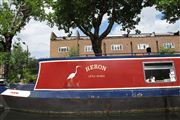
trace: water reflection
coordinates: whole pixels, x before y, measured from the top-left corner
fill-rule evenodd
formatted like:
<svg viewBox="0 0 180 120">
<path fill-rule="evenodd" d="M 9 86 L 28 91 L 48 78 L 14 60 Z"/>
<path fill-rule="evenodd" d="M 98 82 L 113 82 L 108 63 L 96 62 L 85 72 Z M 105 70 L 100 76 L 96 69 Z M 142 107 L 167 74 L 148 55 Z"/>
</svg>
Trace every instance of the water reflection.
<svg viewBox="0 0 180 120">
<path fill-rule="evenodd" d="M 0 111 L 0 120 L 180 120 L 180 116 L 179 112 L 167 112 L 169 111 L 163 112 L 153 112 L 129 113 L 114 114 L 108 115 L 103 115 L 81 116 L 73 116 L 53 114 L 41 114 L 29 113 L 14 111 Z"/>
</svg>

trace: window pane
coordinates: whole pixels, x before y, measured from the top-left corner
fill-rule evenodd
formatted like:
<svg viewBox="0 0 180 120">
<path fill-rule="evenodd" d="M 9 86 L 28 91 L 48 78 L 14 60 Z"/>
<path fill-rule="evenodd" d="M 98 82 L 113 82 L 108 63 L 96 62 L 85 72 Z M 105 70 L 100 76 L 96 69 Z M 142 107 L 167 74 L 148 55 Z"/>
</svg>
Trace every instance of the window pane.
<svg viewBox="0 0 180 120">
<path fill-rule="evenodd" d="M 173 43 L 165 43 L 163 44 L 164 48 L 175 48 L 175 47 Z"/>
<path fill-rule="evenodd" d="M 112 51 L 117 50 L 123 50 L 123 45 L 121 44 L 113 44 L 115 45 L 111 45 L 111 50 L 114 50 Z"/>
<path fill-rule="evenodd" d="M 68 52 L 69 51 L 69 47 L 65 46 L 66 47 L 60 47 L 58 48 L 58 52 Z"/>
<path fill-rule="evenodd" d="M 151 63 L 144 63 L 144 70 L 145 78 L 146 82 L 150 83 L 155 82 L 153 83 L 166 82 L 175 82 L 176 80 L 175 70 L 173 64 L 173 62 L 155 62 Z"/>
<path fill-rule="evenodd" d="M 143 50 L 147 48 L 148 46 L 149 48 L 149 44 L 138 44 L 137 47 L 139 50 Z"/>
<path fill-rule="evenodd" d="M 84 51 L 87 52 L 92 52 L 93 50 L 91 45 L 87 46 L 84 46 Z"/>
<path fill-rule="evenodd" d="M 147 79 L 152 78 L 150 77 L 155 77 L 156 82 L 157 81 L 166 80 L 164 79 L 169 79 L 169 75 L 170 71 L 169 69 L 161 69 L 159 70 L 145 70 L 146 78 Z"/>
<path fill-rule="evenodd" d="M 170 68 L 168 69 L 172 68 L 173 64 L 172 66 L 172 63 L 144 63 L 145 68 L 144 66 L 145 70 L 150 69 L 165 69 Z"/>
</svg>

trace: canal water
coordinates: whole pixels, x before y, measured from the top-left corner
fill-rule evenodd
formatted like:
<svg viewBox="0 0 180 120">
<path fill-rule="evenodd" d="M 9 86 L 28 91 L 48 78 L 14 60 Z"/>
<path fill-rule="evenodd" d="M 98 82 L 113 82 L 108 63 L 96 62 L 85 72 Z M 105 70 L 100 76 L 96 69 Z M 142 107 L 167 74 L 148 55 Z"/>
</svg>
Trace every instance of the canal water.
<svg viewBox="0 0 180 120">
<path fill-rule="evenodd" d="M 67 115 L 49 114 L 44 114 L 30 113 L 14 111 L 0 111 L 0 120 L 180 120 L 180 111 L 178 112 L 168 112 L 170 111 L 162 112 L 148 112 L 130 113 L 121 113 L 117 114 L 99 115 L 90 115 L 82 116 L 78 115 L 74 116 Z"/>
</svg>

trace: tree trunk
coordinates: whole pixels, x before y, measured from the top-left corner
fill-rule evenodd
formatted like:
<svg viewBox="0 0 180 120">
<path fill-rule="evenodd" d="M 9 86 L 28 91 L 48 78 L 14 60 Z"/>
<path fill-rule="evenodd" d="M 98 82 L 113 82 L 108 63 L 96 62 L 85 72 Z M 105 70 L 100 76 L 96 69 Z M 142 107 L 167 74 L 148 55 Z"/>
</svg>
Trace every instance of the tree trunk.
<svg viewBox="0 0 180 120">
<path fill-rule="evenodd" d="M 4 45 L 5 49 L 4 47 L 5 51 L 6 52 L 10 53 L 11 51 L 11 47 L 13 36 L 14 35 L 10 35 L 8 36 L 4 36 L 5 38 L 5 47 Z"/>
<path fill-rule="evenodd" d="M 5 82 L 7 83 L 8 82 L 9 68 L 9 64 L 11 53 L 11 47 L 13 36 L 5 36 L 4 35 L 5 39 L 4 51 L 7 53 L 4 65 L 5 69 L 4 67 L 4 76 L 6 80 Z"/>
<path fill-rule="evenodd" d="M 94 39 L 92 40 L 91 38 L 92 46 L 93 50 L 95 54 L 95 56 L 102 56 L 102 50 L 101 46 L 102 44 L 102 40 L 98 39 Z"/>
</svg>

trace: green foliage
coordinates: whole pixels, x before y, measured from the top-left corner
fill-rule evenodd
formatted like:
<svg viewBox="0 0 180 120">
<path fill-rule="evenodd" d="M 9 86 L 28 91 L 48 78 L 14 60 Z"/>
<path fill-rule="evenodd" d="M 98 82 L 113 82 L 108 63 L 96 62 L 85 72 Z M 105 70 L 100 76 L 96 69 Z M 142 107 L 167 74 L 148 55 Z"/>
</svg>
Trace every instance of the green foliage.
<svg viewBox="0 0 180 120">
<path fill-rule="evenodd" d="M 161 47 L 160 50 L 160 54 L 174 54 L 175 52 L 176 51 L 172 48 L 167 48 Z"/>
<path fill-rule="evenodd" d="M 55 24 L 60 28 L 58 29 L 63 29 L 67 32 L 70 32 L 70 28 L 74 28 L 78 27 L 85 35 L 89 36 L 92 42 L 93 49 L 96 55 L 102 55 L 102 52 L 101 47 L 102 41 L 110 32 L 114 24 L 114 23 L 121 24 L 124 30 L 129 28 L 129 30 L 134 29 L 136 24 L 141 20 L 138 16 L 140 13 L 142 8 L 146 6 L 153 5 L 151 4 L 147 4 L 149 0 L 118 0 L 105 0 L 107 1 L 101 0 L 58 0 L 53 2 L 52 7 L 55 12 L 54 13 L 50 13 L 49 21 L 54 25 Z M 102 29 L 105 31 L 100 31 L 101 25 L 103 22 L 103 17 L 107 16 L 107 24 L 106 28 Z"/>
<path fill-rule="evenodd" d="M 3 46 L 0 42 L 0 52 L 3 52 Z"/>
<path fill-rule="evenodd" d="M 22 28 L 24 28 L 31 18 L 33 18 L 36 20 L 37 20 L 41 21 L 46 19 L 46 13 L 45 9 L 47 8 L 49 4 L 47 4 L 50 0 L 2 0 L 0 3 L 0 50 L 4 52 L 8 52 L 9 56 L 8 54 L 6 58 L 5 69 L 5 76 L 6 78 L 9 77 L 10 62 L 14 63 L 14 61 L 12 60 L 10 61 L 11 58 L 10 55 L 12 44 L 13 37 L 19 32 L 20 32 Z M 10 76 L 11 77 L 13 77 L 14 74 Z M 16 55 L 18 55 L 17 53 Z M 14 77 L 16 77 L 15 75 Z"/>
<path fill-rule="evenodd" d="M 26 65 L 27 58 L 26 56 L 26 52 L 24 51 L 23 50 L 19 43 L 15 43 L 14 47 L 13 45 L 13 50 L 12 50 L 10 59 L 9 64 L 9 70 L 8 79 L 9 83 L 14 82 L 18 82 L 20 80 L 20 76 L 18 76 L 23 74 L 23 70 Z"/>
<path fill-rule="evenodd" d="M 137 29 L 135 30 L 135 34 L 141 34 L 141 31 Z"/>
<path fill-rule="evenodd" d="M 118 0 L 114 1 L 110 0 L 106 0 L 106 2 L 103 0 L 59 0 L 55 2 L 53 7 L 55 11 L 54 15 L 54 20 L 53 22 L 57 23 L 58 26 L 68 32 L 70 27 L 71 28 L 78 27 L 85 30 L 89 32 L 91 32 L 92 28 L 94 28 L 99 27 L 102 21 L 104 15 L 107 15 L 109 23 L 110 21 L 115 22 L 119 24 L 122 24 L 123 28 L 134 28 L 134 25 L 138 23 L 139 21 L 138 15 L 143 7 L 143 0 L 136 1 L 132 0 L 126 1 L 128 0 Z"/>
<path fill-rule="evenodd" d="M 0 65 L 1 65 L 5 64 L 8 53 L 4 52 L 0 52 Z"/>
<path fill-rule="evenodd" d="M 9 70 L 7 78 L 7 80 L 6 82 L 10 83 L 8 84 L 17 83 L 21 81 L 19 80 L 23 80 L 24 83 L 26 83 L 31 81 L 35 81 L 37 76 L 38 62 L 37 60 L 33 58 L 29 58 L 30 53 L 27 53 L 27 51 L 22 49 L 21 44 L 18 42 L 13 45 L 13 50 L 12 50 L 9 62 Z"/>
<path fill-rule="evenodd" d="M 69 57 L 76 57 L 80 56 L 79 49 L 78 47 L 72 47 L 69 52 Z"/>
<path fill-rule="evenodd" d="M 4 39 L 0 34 L 0 52 L 4 52 L 4 48 L 3 43 Z"/>
<path fill-rule="evenodd" d="M 10 52 L 11 48 L 11 45 L 13 37 L 15 36 L 18 31 L 19 33 L 21 29 L 28 23 L 31 18 L 33 18 L 36 20 L 45 20 L 46 18 L 46 16 L 45 7 L 49 7 L 48 6 L 47 2 L 50 0 L 11 0 L 7 1 L 3 0 L 0 5 L 0 37 L 1 35 L 4 39 L 5 40 L 0 40 L 1 46 L 2 44 L 5 49 L 5 52 Z"/>
<path fill-rule="evenodd" d="M 25 83 L 35 82 L 37 78 L 37 75 L 36 74 L 38 73 L 34 74 L 32 73 L 32 69 L 27 68 L 23 69 L 23 78 L 24 76 L 23 81 Z"/>
<path fill-rule="evenodd" d="M 156 8 L 163 13 L 164 17 L 163 15 L 163 19 L 165 19 L 171 23 L 175 22 L 180 19 L 180 1 L 178 0 L 156 0 L 156 6 L 157 4 Z"/>
</svg>

